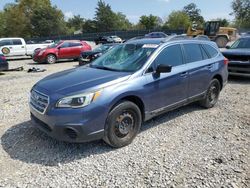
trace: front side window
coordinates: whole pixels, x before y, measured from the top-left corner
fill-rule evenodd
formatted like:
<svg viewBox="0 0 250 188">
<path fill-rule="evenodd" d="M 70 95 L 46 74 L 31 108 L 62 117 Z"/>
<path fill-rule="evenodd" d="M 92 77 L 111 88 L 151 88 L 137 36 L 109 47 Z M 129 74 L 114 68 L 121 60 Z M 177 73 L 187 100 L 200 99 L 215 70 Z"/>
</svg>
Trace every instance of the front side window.
<svg viewBox="0 0 250 188">
<path fill-rule="evenodd" d="M 10 40 L 4 40 L 0 41 L 0 46 L 13 45 L 12 41 Z"/>
<path fill-rule="evenodd" d="M 65 42 L 59 47 L 63 48 L 67 48 L 70 47 L 70 43 L 69 42 Z"/>
<path fill-rule="evenodd" d="M 135 44 L 123 44 L 115 47 L 97 59 L 90 65 L 92 68 L 96 68 L 109 70 L 125 72 L 134 72 L 140 69 L 145 63 L 156 48 L 158 45 Z"/>
<path fill-rule="evenodd" d="M 162 51 L 160 53 L 156 58 L 154 61 L 155 65 L 163 64 L 164 65 L 170 65 L 174 67 L 175 66 L 182 65 L 183 63 L 183 59 L 181 47 L 180 45 L 174 45 L 166 48 Z"/>
<path fill-rule="evenodd" d="M 203 58 L 201 50 L 199 44 L 186 44 L 182 45 L 184 46 L 186 58 L 187 63 L 190 63 L 199 61 L 203 60 Z"/>
</svg>

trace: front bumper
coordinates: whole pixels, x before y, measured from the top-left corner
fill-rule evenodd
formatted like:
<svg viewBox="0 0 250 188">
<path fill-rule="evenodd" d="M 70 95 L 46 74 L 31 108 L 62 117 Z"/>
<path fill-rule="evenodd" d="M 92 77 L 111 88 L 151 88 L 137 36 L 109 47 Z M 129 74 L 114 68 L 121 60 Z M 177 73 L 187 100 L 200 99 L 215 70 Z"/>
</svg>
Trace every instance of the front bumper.
<svg viewBox="0 0 250 188">
<path fill-rule="evenodd" d="M 46 62 L 46 60 L 44 56 L 42 56 L 34 55 L 33 58 L 34 63 L 35 62 L 42 63 Z"/>
<path fill-rule="evenodd" d="M 88 108 L 88 107 L 80 109 L 55 109 L 47 110 L 43 115 L 36 110 L 30 105 L 31 119 L 33 125 L 50 136 L 58 140 L 63 141 L 76 143 L 80 143 L 85 142 L 102 139 L 104 135 L 104 128 L 106 119 L 105 113 L 103 113 L 107 110 L 103 107 L 94 107 Z"/>
<path fill-rule="evenodd" d="M 240 76 L 245 76 L 250 77 L 250 63 L 249 61 L 247 62 L 234 61 L 230 61 L 228 65 L 228 69 L 229 75 Z"/>
</svg>

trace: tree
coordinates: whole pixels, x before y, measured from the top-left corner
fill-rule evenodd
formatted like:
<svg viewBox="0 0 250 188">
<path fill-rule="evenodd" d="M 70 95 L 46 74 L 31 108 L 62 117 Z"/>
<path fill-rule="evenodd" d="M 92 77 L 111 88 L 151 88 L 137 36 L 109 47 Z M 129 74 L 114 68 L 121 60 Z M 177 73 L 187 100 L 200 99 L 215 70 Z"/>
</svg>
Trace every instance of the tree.
<svg viewBox="0 0 250 188">
<path fill-rule="evenodd" d="M 127 30 L 133 27 L 132 26 L 132 25 L 123 13 L 119 12 L 117 13 L 116 14 L 115 29 L 120 30 Z"/>
<path fill-rule="evenodd" d="M 0 15 L 0 23 L 2 22 L 3 24 L 2 28 L 5 28 L 0 30 L 2 36 L 8 37 L 12 37 L 16 36 L 25 38 L 39 36 L 44 36 L 66 34 L 68 30 L 65 23 L 64 18 L 62 11 L 52 6 L 50 0 L 16 0 L 15 3 L 9 4 L 6 5 L 3 11 Z"/>
<path fill-rule="evenodd" d="M 38 37 L 47 36 L 60 35 L 64 34 L 68 34 L 68 33 L 65 21 L 64 20 L 64 16 L 62 12 L 55 7 L 47 6 L 44 7 L 40 6 L 42 7 L 37 7 L 34 11 L 34 13 L 31 18 L 30 21 L 32 28 L 32 32 L 33 36 L 40 36 Z"/>
<path fill-rule="evenodd" d="M 187 29 L 191 24 L 190 18 L 189 17 L 185 12 L 181 11 L 173 11 L 168 17 L 167 23 L 166 21 L 164 28 L 165 26 L 165 28 L 174 29 L 182 29 L 187 30 Z"/>
<path fill-rule="evenodd" d="M 79 15 L 74 15 L 73 17 L 68 19 L 67 24 L 68 27 L 74 31 L 76 31 L 82 29 L 84 22 L 84 18 L 83 18 Z"/>
<path fill-rule="evenodd" d="M 111 10 L 111 6 L 110 5 L 105 3 L 105 2 L 101 0 L 99 1 L 98 1 L 95 15 L 96 27 L 98 31 L 111 31 L 115 29 L 116 18 L 116 14 Z"/>
<path fill-rule="evenodd" d="M 220 22 L 220 26 L 223 27 L 228 27 L 230 23 L 229 22 L 228 20 L 224 18 L 225 19 L 219 18 L 215 20 L 221 21 Z"/>
<path fill-rule="evenodd" d="M 159 20 L 157 16 L 153 16 L 151 13 L 149 16 L 144 15 L 140 17 L 139 24 L 142 25 L 143 28 L 146 29 L 154 29 L 158 27 L 159 27 Z"/>
<path fill-rule="evenodd" d="M 88 20 L 85 21 L 82 27 L 82 32 L 97 32 L 97 25 L 95 21 L 93 20 L 88 19 Z"/>
<path fill-rule="evenodd" d="M 233 0 L 232 5 L 233 12 L 231 14 L 235 16 L 235 21 L 237 26 L 239 27 L 246 28 L 250 28 L 250 0 Z"/>
<path fill-rule="evenodd" d="M 198 26 L 202 26 L 204 23 L 205 22 L 203 17 L 202 17 L 200 13 L 201 11 L 202 10 L 198 9 L 196 4 L 195 3 L 191 3 L 187 5 L 183 8 L 183 12 L 185 12 L 189 17 L 191 22 L 198 24 Z"/>
</svg>

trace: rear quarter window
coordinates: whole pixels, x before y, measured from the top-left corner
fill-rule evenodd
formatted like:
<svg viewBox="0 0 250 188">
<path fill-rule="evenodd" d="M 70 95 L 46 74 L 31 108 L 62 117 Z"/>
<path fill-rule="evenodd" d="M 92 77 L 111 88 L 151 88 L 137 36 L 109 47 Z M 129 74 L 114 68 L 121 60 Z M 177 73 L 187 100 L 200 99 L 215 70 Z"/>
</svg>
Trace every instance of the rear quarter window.
<svg viewBox="0 0 250 188">
<path fill-rule="evenodd" d="M 205 44 L 202 45 L 208 54 L 209 54 L 210 58 L 212 58 L 216 56 L 217 56 L 218 52 L 216 49 L 209 45 Z"/>
<path fill-rule="evenodd" d="M 202 61 L 203 59 L 203 57 L 201 49 L 199 44 L 185 44 L 182 46 L 184 46 L 186 58 L 187 63 L 197 62 L 198 61 Z"/>
</svg>

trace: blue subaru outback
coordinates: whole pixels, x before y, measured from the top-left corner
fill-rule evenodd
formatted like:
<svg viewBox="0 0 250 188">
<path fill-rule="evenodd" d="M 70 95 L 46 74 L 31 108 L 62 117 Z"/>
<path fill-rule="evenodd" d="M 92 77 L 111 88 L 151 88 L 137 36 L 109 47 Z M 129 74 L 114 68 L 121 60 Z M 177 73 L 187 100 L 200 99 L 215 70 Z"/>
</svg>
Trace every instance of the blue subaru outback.
<svg viewBox="0 0 250 188">
<path fill-rule="evenodd" d="M 89 65 L 53 74 L 36 83 L 31 90 L 30 97 L 30 109 L 32 122 L 40 129 L 56 139 L 69 142 L 84 142 L 93 140 L 102 139 L 111 146 L 116 147 L 121 147 L 130 144 L 138 133 L 140 129 L 142 122 L 165 112 L 196 101 L 206 108 L 210 108 L 214 106 L 218 99 L 220 92 L 227 81 L 228 74 L 227 67 L 228 61 L 220 52 L 214 43 L 209 41 L 193 40 L 165 41 L 162 39 L 141 39 L 125 43 L 117 46 L 99 58 Z"/>
</svg>

